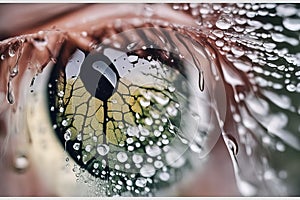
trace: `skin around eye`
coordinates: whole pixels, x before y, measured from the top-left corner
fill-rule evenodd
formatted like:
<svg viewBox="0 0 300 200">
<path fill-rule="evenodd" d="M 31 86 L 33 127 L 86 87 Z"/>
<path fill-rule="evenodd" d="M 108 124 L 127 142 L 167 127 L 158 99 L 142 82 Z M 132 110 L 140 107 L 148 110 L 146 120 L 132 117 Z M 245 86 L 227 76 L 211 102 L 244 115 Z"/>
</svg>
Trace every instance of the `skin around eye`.
<svg viewBox="0 0 300 200">
<path fill-rule="evenodd" d="M 299 5 L 277 4 L 236 4 L 232 5 L 216 4 L 179 4 L 169 5 L 165 4 L 137 5 L 128 4 L 110 5 L 91 5 L 38 27 L 24 31 L 24 33 L 33 33 L 43 30 L 57 31 L 60 44 L 43 56 L 45 63 L 50 61 L 51 56 L 56 57 L 59 47 L 65 40 L 69 40 L 83 51 L 88 51 L 96 47 L 97 42 L 103 35 L 107 36 L 117 34 L 123 29 L 144 25 L 143 20 L 186 34 L 203 46 L 205 50 L 202 54 L 210 56 L 212 65 L 210 69 L 213 75 L 206 84 L 210 85 L 218 95 L 213 96 L 216 105 L 226 108 L 226 112 L 216 112 L 216 124 L 221 130 L 221 136 L 198 173 L 199 177 L 194 179 L 186 186 L 181 187 L 180 194 L 185 196 L 194 195 L 243 195 L 247 196 L 260 195 L 298 195 L 297 180 L 292 179 L 299 174 L 291 167 L 297 165 L 300 146 L 298 135 L 300 128 L 296 125 L 299 118 L 299 88 L 298 73 L 299 31 L 297 26 L 291 26 L 299 20 L 296 15 Z M 1 94 L 0 99 L 4 104 L 0 106 L 1 116 L 1 134 L 6 138 L 10 116 L 14 116 L 17 109 L 14 105 L 23 97 L 21 83 L 26 82 L 30 84 L 31 79 L 25 69 L 17 71 L 14 67 L 10 68 L 6 66 L 15 66 L 5 56 L 18 57 L 15 50 L 19 48 L 19 43 L 7 44 L 9 40 L 1 44 L 2 68 L 1 75 L 8 84 L 1 84 Z M 118 75 L 115 71 L 101 80 L 116 83 L 113 75 Z M 26 166 L 26 160 L 23 155 L 19 155 L 17 162 L 18 166 Z M 201 54 L 192 44 L 186 45 L 182 41 L 182 45 Z M 7 174 L 5 179 L 13 185 L 13 175 Z M 31 168 L 23 174 L 29 177 L 35 171 Z M 3 161 L 0 166 L 3 172 L 9 168 Z M 203 64 L 196 59 L 192 57 L 192 61 L 196 66 Z M 9 90 L 11 82 L 16 85 L 13 92 Z M 0 182 L 4 192 L 9 185 Z M 23 137 L 30 142 L 30 136 Z M 100 29 L 111 23 L 105 30 Z M 9 70 L 4 76 L 3 69 Z M 7 46 L 7 52 L 3 55 L 3 51 Z M 224 87 L 217 85 L 221 81 Z M 200 187 L 188 187 L 195 184 Z M 117 47 L 119 40 L 114 40 Z M 122 23 L 127 20 L 131 23 Z M 226 95 L 221 95 L 224 90 Z M 18 95 L 12 96 L 5 93 Z M 208 75 L 204 71 L 204 77 Z"/>
</svg>

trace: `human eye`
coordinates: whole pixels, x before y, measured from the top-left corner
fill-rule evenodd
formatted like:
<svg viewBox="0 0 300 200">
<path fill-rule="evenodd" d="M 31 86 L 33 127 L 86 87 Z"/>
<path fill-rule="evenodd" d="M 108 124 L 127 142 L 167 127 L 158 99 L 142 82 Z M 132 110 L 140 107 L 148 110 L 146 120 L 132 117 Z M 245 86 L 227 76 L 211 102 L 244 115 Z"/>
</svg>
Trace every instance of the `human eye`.
<svg viewBox="0 0 300 200">
<path fill-rule="evenodd" d="M 1 130 L 6 133 L 2 143 L 4 155 L 8 155 L 5 150 L 13 152 L 13 165 L 18 173 L 26 173 L 26 168 L 35 168 L 51 190 L 59 195 L 128 196 L 180 195 L 170 186 L 183 187 L 180 183 L 192 179 L 193 174 L 200 173 L 200 178 L 219 180 L 215 175 L 204 176 L 212 170 L 219 170 L 218 166 L 210 164 L 211 169 L 206 167 L 212 158 L 231 164 L 235 183 L 240 195 L 248 196 L 273 195 L 297 195 L 297 171 L 292 168 L 297 165 L 300 145 L 298 121 L 299 117 L 299 55 L 298 4 L 171 4 L 127 4 L 93 5 L 72 15 L 72 19 L 65 18 L 54 22 L 55 28 L 6 40 L 1 43 L 1 103 L 0 110 L 3 114 Z M 121 12 L 98 14 L 97 9 L 114 9 Z M 136 10 L 135 15 L 130 14 L 132 9 Z M 9 143 L 15 146 L 11 151 Z M 212 154 L 219 147 L 218 153 Z M 219 194 L 216 187 L 214 193 Z"/>
</svg>

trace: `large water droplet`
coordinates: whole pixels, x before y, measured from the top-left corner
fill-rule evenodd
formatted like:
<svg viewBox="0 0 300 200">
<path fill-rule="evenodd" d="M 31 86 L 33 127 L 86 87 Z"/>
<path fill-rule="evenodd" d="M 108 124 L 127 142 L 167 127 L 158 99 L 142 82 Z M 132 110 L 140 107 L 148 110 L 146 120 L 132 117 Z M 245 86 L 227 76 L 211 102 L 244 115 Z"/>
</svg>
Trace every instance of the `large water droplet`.
<svg viewBox="0 0 300 200">
<path fill-rule="evenodd" d="M 300 29 L 300 19 L 286 18 L 285 18 L 282 23 L 283 23 L 283 26 L 287 29 L 291 31 L 299 31 Z"/>
</svg>

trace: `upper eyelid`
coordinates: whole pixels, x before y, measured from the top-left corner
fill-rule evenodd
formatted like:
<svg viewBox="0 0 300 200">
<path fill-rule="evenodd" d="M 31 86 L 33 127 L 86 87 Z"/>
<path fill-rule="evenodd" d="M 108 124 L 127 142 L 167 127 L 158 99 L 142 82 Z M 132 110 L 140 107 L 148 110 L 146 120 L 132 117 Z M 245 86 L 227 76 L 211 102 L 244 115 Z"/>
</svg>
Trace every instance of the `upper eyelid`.
<svg viewBox="0 0 300 200">
<path fill-rule="evenodd" d="M 17 64 L 18 60 L 22 60 L 23 55 L 27 54 L 36 55 L 35 51 L 38 52 L 38 56 L 42 52 L 43 56 L 35 59 L 39 60 L 22 61 L 25 62 L 32 63 L 37 62 L 40 66 L 19 65 L 19 72 L 24 72 L 27 68 L 30 69 L 33 75 L 39 73 L 51 60 L 54 61 L 58 55 L 63 42 L 74 44 L 80 49 L 87 51 L 92 51 L 95 40 L 89 36 L 94 34 L 95 35 L 99 34 L 99 30 L 105 26 L 108 25 L 108 21 L 103 20 L 102 24 L 97 23 L 102 18 L 99 16 L 84 23 L 80 28 L 76 27 L 74 29 L 71 27 L 58 27 L 61 25 L 57 23 L 57 27 L 51 27 L 49 30 L 49 24 L 44 28 L 38 28 L 36 31 L 32 30 L 31 33 L 26 34 L 7 39 L 1 42 L 0 43 L 0 56 L 5 56 L 7 59 L 0 60 L 1 70 L 0 68 L 0 73 L 6 76 L 3 81 L 9 81 L 9 75 L 13 67 Z M 166 18 L 164 22 L 162 19 L 170 16 L 163 16 L 158 13 L 173 15 L 171 14 L 182 15 L 176 19 L 175 22 L 179 20 L 180 24 L 188 25 L 189 23 L 195 25 L 191 16 L 182 12 L 175 11 L 168 5 L 153 4 L 151 7 L 155 7 L 156 16 L 151 18 L 151 20 L 157 20 L 158 23 L 168 22 Z M 123 8 L 127 6 L 136 10 L 137 6 L 140 8 L 140 13 L 134 16 L 133 19 L 138 17 L 145 8 L 144 4 L 130 4 L 118 6 L 121 12 L 122 9 L 124 14 L 118 15 L 126 18 L 126 14 L 131 11 Z M 35 38 L 43 38 L 44 35 L 49 40 L 57 40 L 57 42 L 53 42 L 54 46 L 48 46 L 49 42 L 45 47 L 42 47 L 42 50 L 35 46 Z M 15 52 L 19 52 L 17 56 L 9 56 L 9 52 L 11 47 Z M 9 90 L 5 84 L 0 87 L 1 92 L 6 92 Z M 82 31 L 88 32 L 88 38 L 82 35 Z M 20 43 L 17 49 L 13 49 L 15 43 Z M 122 17 L 117 17 L 109 21 L 112 22 L 118 19 L 122 19 Z M 164 8 L 169 8 L 169 11 L 160 12 Z M 100 5 L 100 7 L 114 6 L 115 5 Z M 86 14 L 84 12 L 76 16 L 79 17 Z M 23 46 L 32 46 L 24 50 Z M 73 17 L 68 19 L 72 21 L 76 21 Z M 95 5 L 94 9 L 97 9 L 99 5 Z M 174 20 L 175 19 L 170 18 L 171 24 Z M 20 80 L 20 75 L 15 79 Z M 88 26 L 93 23 L 96 26 Z M 114 16 L 111 13 L 107 16 Z M 63 24 L 67 21 L 63 20 Z M 20 84 L 18 80 L 16 84 Z"/>
<path fill-rule="evenodd" d="M 172 4 L 153 4 L 149 5 L 140 3 L 141 4 L 98 4 L 92 5 L 74 12 L 62 17 L 58 20 L 51 21 L 48 23 L 39 27 L 34 28 L 30 31 L 36 32 L 40 30 L 49 29 L 49 27 L 53 27 L 64 30 L 73 31 L 77 30 L 80 31 L 87 31 L 87 32 L 96 30 L 100 27 L 105 25 L 116 19 L 143 18 L 147 19 L 154 18 L 158 20 L 167 21 L 171 21 L 171 23 L 180 24 L 190 26 L 196 26 L 192 16 L 190 14 L 172 9 Z M 147 10 L 151 10 L 151 17 L 146 14 Z"/>
<path fill-rule="evenodd" d="M 37 28 L 31 31 L 36 33 L 27 34 L 15 37 L 11 39 L 7 39 L 1 42 L 0 43 L 0 55 L 8 55 L 8 48 L 9 44 L 14 42 L 20 39 L 25 41 L 25 43 L 32 42 L 32 38 L 41 37 L 41 30 L 47 30 L 43 31 L 42 35 L 45 35 L 50 38 L 52 33 L 53 35 L 59 34 L 63 35 L 65 41 L 74 43 L 77 47 L 81 49 L 87 51 L 91 51 L 94 47 L 95 40 L 91 37 L 97 36 L 103 27 L 108 26 L 112 26 L 107 23 L 117 20 L 115 19 L 121 19 L 128 18 L 125 14 L 132 13 L 130 9 L 124 9 L 124 7 L 137 9 L 137 13 L 142 12 L 145 8 L 145 4 L 128 4 L 124 5 L 106 4 L 105 5 L 101 4 L 99 8 L 104 7 L 107 13 L 88 19 L 83 18 L 81 21 L 77 22 L 77 19 L 87 15 L 86 11 L 87 13 L 91 8 L 93 13 L 100 5 L 89 6 L 86 10 L 82 12 L 79 10 L 78 12 L 72 13 L 65 17 L 62 23 L 57 23 L 55 29 L 48 29 L 45 27 L 49 27 L 51 23 L 55 24 L 56 22 L 50 22 L 50 24 Z M 181 12 L 175 11 L 170 8 L 170 4 L 166 4 L 162 5 L 154 4 L 155 5 L 150 5 L 151 7 L 155 6 L 155 20 L 157 20 L 161 23 L 164 21 L 159 21 L 163 18 L 169 17 L 175 13 L 178 16 L 179 14 L 182 16 L 176 18 L 175 23 L 186 25 L 195 25 L 192 17 L 186 14 Z M 120 10 L 120 14 L 115 18 L 109 21 L 109 18 L 116 14 L 111 13 L 108 8 L 112 8 L 116 7 Z M 165 14 L 169 13 L 163 17 L 157 14 L 160 10 L 167 7 L 171 9 L 165 12 L 159 12 Z M 135 18 L 140 14 L 138 14 L 132 17 Z M 86 33 L 88 36 L 83 35 L 82 33 Z M 99 21 L 104 21 L 100 24 Z M 178 22 L 177 19 L 181 19 Z M 56 56 L 54 55 L 48 55 L 51 56 Z"/>
</svg>

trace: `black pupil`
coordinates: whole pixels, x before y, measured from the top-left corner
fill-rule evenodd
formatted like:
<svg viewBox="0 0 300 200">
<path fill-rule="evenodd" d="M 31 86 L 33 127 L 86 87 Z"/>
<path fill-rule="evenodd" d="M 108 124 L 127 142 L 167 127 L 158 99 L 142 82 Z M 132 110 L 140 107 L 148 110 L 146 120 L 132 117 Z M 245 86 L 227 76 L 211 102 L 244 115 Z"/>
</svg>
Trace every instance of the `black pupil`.
<svg viewBox="0 0 300 200">
<path fill-rule="evenodd" d="M 109 58 L 103 55 L 96 54 L 88 57 L 90 59 L 85 59 L 82 65 L 81 70 L 79 75 L 87 90 L 91 95 L 97 98 L 102 101 L 106 101 L 112 96 L 116 89 L 119 76 L 116 68 Z"/>
</svg>

